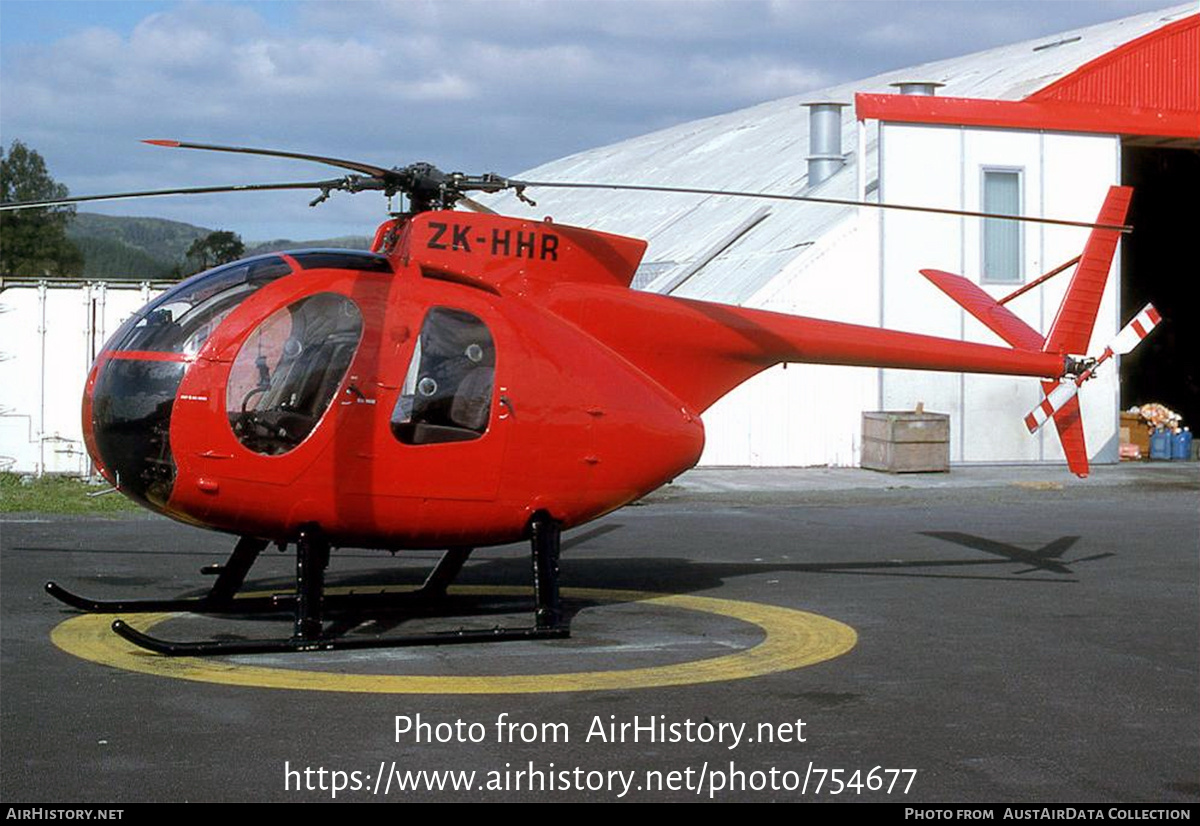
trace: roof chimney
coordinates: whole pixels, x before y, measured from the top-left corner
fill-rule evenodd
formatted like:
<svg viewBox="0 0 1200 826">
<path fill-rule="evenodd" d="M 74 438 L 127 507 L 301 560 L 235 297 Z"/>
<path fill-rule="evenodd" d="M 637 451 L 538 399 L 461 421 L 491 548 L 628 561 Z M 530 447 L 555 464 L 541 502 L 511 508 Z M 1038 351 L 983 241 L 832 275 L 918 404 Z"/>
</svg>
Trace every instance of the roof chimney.
<svg viewBox="0 0 1200 826">
<path fill-rule="evenodd" d="M 810 109 L 809 141 L 811 154 L 807 157 L 808 165 L 808 186 L 815 186 L 835 174 L 845 163 L 841 148 L 842 121 L 841 110 L 847 104 L 832 102 L 816 102 L 802 104 Z"/>
<path fill-rule="evenodd" d="M 943 83 L 931 81 L 906 81 L 888 84 L 892 87 L 898 88 L 899 94 L 903 95 L 926 96 L 934 96 L 936 93 L 936 89 L 945 85 Z"/>
</svg>

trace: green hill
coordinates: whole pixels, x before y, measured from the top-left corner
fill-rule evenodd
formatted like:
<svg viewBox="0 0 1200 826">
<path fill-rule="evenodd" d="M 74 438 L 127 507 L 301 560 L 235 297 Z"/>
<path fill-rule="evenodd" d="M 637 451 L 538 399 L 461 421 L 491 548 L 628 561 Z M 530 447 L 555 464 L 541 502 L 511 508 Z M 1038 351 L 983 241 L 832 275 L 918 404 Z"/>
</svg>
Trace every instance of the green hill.
<svg viewBox="0 0 1200 826">
<path fill-rule="evenodd" d="M 82 212 L 74 216 L 67 230 L 68 237 L 78 246 L 85 258 L 84 277 L 90 279 L 160 279 L 173 277 L 180 267 L 187 272 L 184 260 L 188 249 L 194 241 L 209 234 L 212 230 L 185 223 L 158 218 L 111 216 Z M 247 245 L 246 256 L 284 250 L 311 248 L 369 249 L 372 239 L 367 236 L 344 236 L 336 238 L 298 241 L 283 239 Z"/>
<path fill-rule="evenodd" d="M 373 239 L 368 236 L 341 236 L 336 238 L 300 241 L 281 239 L 251 245 L 247 245 L 246 256 L 255 255 L 272 252 L 313 248 L 329 248 L 342 249 L 369 250 Z"/>
<path fill-rule="evenodd" d="M 176 275 L 174 264 L 155 258 L 144 251 L 112 239 L 89 236 L 80 236 L 72 239 L 84 257 L 83 278 L 98 280 L 156 280 L 172 278 Z"/>
<path fill-rule="evenodd" d="M 68 226 L 67 235 L 78 246 L 85 256 L 84 278 L 118 278 L 149 279 L 169 277 L 178 263 L 182 261 L 188 248 L 196 239 L 206 236 L 211 230 L 184 223 L 159 218 L 111 216 L 88 213 L 77 213 Z"/>
<path fill-rule="evenodd" d="M 75 215 L 68 229 L 69 237 L 95 237 L 111 239 L 141 250 L 154 258 L 173 261 L 182 258 L 189 246 L 197 239 L 208 235 L 212 230 L 185 223 L 158 218 L 111 216 L 80 212 Z"/>
</svg>

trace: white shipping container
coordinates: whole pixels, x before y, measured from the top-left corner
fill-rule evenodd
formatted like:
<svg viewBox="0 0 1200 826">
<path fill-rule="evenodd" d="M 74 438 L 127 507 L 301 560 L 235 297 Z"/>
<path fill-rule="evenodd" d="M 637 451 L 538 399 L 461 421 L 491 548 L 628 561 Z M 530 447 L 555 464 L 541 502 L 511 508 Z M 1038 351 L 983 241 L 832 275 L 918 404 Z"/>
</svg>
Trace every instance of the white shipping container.
<svg viewBox="0 0 1200 826">
<path fill-rule="evenodd" d="M 90 475 L 91 464 L 82 440 L 81 405 L 86 379 L 92 363 L 109 336 L 131 315 L 160 291 L 143 282 L 105 282 L 6 280 L 0 282 L 0 470 L 39 475 L 50 473 Z"/>
</svg>

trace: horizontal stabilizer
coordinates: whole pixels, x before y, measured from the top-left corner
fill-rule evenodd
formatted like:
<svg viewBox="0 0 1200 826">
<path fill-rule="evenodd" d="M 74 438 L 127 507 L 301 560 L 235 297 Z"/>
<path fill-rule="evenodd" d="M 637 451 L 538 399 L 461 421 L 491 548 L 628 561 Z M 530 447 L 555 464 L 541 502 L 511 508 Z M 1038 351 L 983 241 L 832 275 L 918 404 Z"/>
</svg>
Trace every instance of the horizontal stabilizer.
<svg viewBox="0 0 1200 826">
<path fill-rule="evenodd" d="M 1040 334 L 1005 307 L 997 302 L 975 283 L 961 276 L 938 270 L 924 269 L 922 274 L 981 322 L 1013 347 L 1026 350 L 1041 351 L 1045 341 Z"/>
</svg>

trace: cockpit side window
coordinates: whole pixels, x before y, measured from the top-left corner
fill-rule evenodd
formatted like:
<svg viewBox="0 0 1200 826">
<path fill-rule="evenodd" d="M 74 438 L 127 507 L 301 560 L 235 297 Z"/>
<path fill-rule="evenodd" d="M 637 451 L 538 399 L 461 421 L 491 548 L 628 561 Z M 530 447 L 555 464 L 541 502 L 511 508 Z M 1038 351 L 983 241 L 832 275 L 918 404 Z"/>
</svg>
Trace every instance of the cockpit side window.
<svg viewBox="0 0 1200 826">
<path fill-rule="evenodd" d="M 494 343 L 488 328 L 478 317 L 461 310 L 439 307 L 430 310 L 423 324 L 400 394 L 390 420 L 392 433 L 401 443 L 419 445 L 478 439 L 487 429 L 489 423 L 496 359 Z"/>
<path fill-rule="evenodd" d="M 348 370 L 362 335 L 362 316 L 355 302 L 337 293 L 318 293 L 273 313 L 256 328 L 242 346 L 232 366 L 226 392 L 226 410 L 231 427 L 241 443 L 255 453 L 278 456 L 295 448 L 312 432 L 332 402 Z"/>
<path fill-rule="evenodd" d="M 164 293 L 121 327 L 113 337 L 110 349 L 121 351 L 142 351 L 179 353 L 186 356 L 194 356 L 217 326 L 239 305 L 260 288 L 293 271 L 285 260 L 277 256 L 261 256 L 216 268 L 189 278 Z"/>
</svg>

